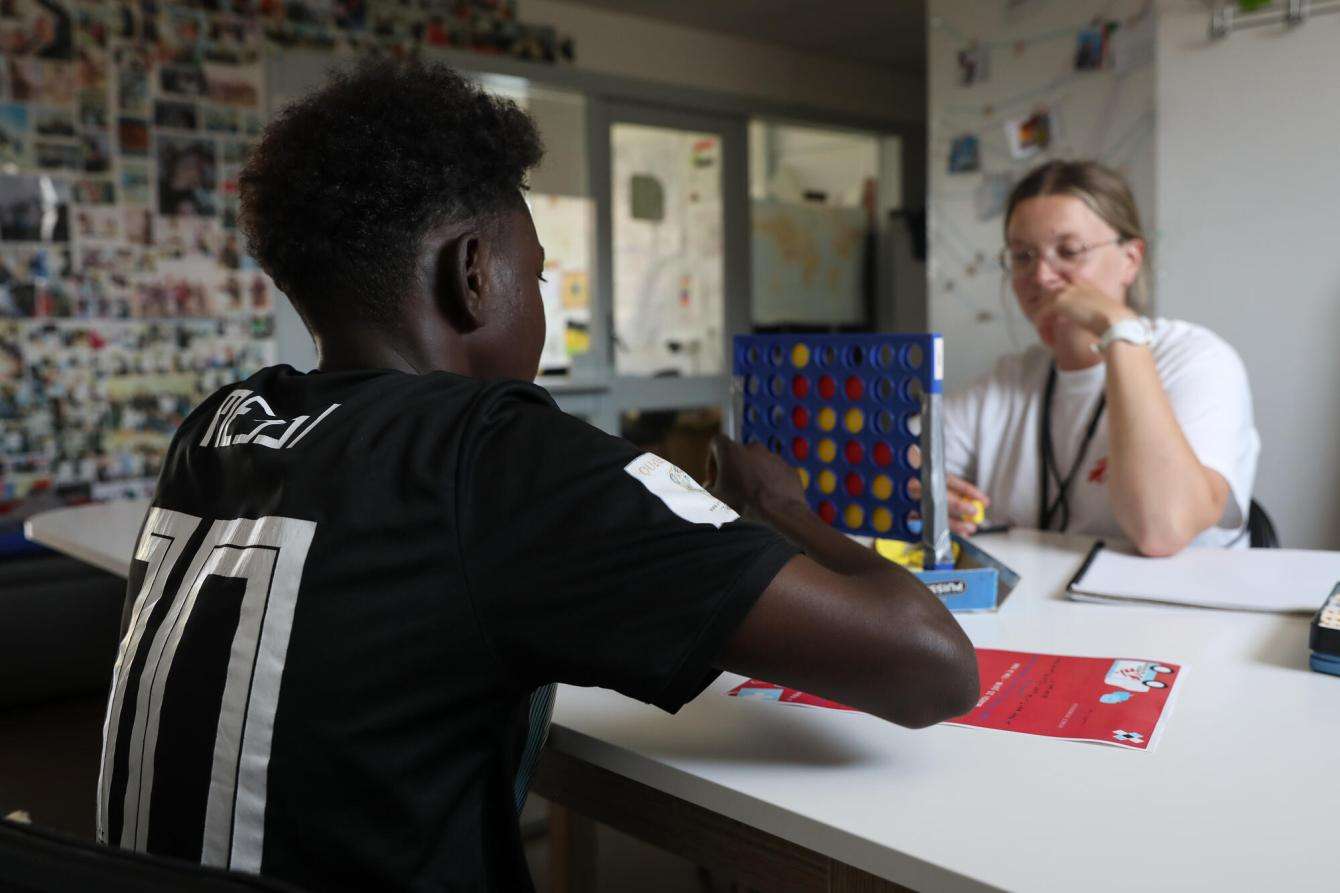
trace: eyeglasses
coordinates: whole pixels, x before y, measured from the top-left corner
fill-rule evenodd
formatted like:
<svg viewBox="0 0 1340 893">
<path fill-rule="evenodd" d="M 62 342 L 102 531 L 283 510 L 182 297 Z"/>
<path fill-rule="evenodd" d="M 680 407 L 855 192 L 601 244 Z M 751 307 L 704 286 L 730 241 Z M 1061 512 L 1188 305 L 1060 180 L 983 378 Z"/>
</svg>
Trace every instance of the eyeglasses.
<svg viewBox="0 0 1340 893">
<path fill-rule="evenodd" d="M 1008 247 L 1003 248 L 998 256 L 998 262 L 1005 272 L 1015 274 L 1032 269 L 1040 258 L 1045 258 L 1054 269 L 1069 271 L 1078 267 L 1090 252 L 1100 248 L 1123 243 L 1126 239 L 1119 237 L 1108 241 L 1097 243 L 1083 243 L 1065 242 L 1040 250 L 1031 248 L 1019 249 Z"/>
</svg>

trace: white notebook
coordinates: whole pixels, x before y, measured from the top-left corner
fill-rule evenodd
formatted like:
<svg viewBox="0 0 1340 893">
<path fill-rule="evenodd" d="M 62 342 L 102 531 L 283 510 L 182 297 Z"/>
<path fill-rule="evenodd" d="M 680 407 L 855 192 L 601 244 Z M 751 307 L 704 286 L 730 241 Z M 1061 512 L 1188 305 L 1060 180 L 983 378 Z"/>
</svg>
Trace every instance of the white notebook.
<svg viewBox="0 0 1340 893">
<path fill-rule="evenodd" d="M 1236 549 L 1190 548 L 1168 558 L 1149 558 L 1104 548 L 1101 542 L 1096 545 L 1066 590 L 1073 600 L 1106 603 L 1150 603 L 1264 612 L 1313 613 L 1340 579 L 1340 552 L 1282 549 Z"/>
</svg>

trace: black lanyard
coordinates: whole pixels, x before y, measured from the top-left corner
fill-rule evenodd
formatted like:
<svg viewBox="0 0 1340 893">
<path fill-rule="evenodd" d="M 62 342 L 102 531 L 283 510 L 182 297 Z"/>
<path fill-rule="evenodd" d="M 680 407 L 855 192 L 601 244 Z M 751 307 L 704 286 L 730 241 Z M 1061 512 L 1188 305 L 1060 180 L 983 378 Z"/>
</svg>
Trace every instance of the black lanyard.
<svg viewBox="0 0 1340 893">
<path fill-rule="evenodd" d="M 1072 483 L 1083 462 L 1105 408 L 1105 392 L 1101 396 L 1088 425 L 1077 455 L 1067 475 L 1062 479 L 1055 457 L 1051 429 L 1051 410 L 1058 374 L 1054 361 L 1050 367 L 1045 390 L 1040 434 L 1041 484 L 1039 507 L 1039 529 L 1051 530 L 1053 521 L 1059 518 L 1058 530 L 1064 532 L 1068 527 L 1070 516 L 1068 497 Z M 1057 482 L 1059 491 L 1054 501 L 1050 496 L 1051 483 L 1053 476 Z"/>
</svg>

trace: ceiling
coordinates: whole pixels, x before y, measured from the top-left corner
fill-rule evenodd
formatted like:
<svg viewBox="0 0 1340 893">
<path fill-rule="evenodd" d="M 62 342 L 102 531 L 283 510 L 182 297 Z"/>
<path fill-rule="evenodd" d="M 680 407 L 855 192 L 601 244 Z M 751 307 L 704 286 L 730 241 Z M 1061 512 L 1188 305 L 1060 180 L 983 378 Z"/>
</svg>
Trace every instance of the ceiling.
<svg viewBox="0 0 1340 893">
<path fill-rule="evenodd" d="M 585 6 L 653 18 L 672 23 L 782 45 L 809 52 L 873 64 L 922 76 L 926 62 L 926 17 L 924 0 L 739 0 L 567 0 Z"/>
</svg>

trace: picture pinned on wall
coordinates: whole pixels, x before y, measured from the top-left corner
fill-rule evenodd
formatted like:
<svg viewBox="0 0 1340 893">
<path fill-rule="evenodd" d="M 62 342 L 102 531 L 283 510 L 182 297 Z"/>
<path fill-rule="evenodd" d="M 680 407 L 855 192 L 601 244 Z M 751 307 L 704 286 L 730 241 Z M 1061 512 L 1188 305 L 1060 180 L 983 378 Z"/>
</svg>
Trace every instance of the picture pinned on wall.
<svg viewBox="0 0 1340 893">
<path fill-rule="evenodd" d="M 69 207 L 71 195 L 67 181 L 42 175 L 19 175 L 15 176 L 0 176 L 0 239 L 7 241 L 46 242 L 69 242 Z"/>
<path fill-rule="evenodd" d="M 106 173 L 110 171 L 112 161 L 109 138 L 105 134 L 97 133 L 87 133 L 82 136 L 81 141 L 83 149 L 83 170 L 88 173 Z"/>
<path fill-rule="evenodd" d="M 217 179 L 217 158 L 215 145 L 212 141 L 190 138 L 159 136 L 157 140 L 159 212 L 164 216 L 185 215 L 212 216 L 218 212 L 215 190 Z"/>
<path fill-rule="evenodd" d="M 144 49 L 120 45 L 116 51 L 118 108 L 121 112 L 137 115 L 147 115 L 149 109 L 148 102 L 150 61 Z"/>
<path fill-rule="evenodd" d="M 83 154 L 80 146 L 76 144 L 36 142 L 35 146 L 34 159 L 37 167 L 48 170 L 62 170 L 79 171 L 83 169 Z"/>
<path fill-rule="evenodd" d="M 120 167 L 122 196 L 127 203 L 148 204 L 150 200 L 150 182 L 147 166 L 143 164 L 129 164 L 123 162 Z"/>
<path fill-rule="evenodd" d="M 1027 117 L 1007 121 L 1004 125 L 1008 144 L 1013 158 L 1021 160 L 1031 158 L 1048 149 L 1058 135 L 1057 120 L 1053 112 L 1044 108 L 1035 111 Z"/>
<path fill-rule="evenodd" d="M 173 95 L 189 97 L 204 97 L 207 93 L 207 86 L 203 69 L 197 65 L 174 67 L 164 67 L 159 70 L 160 86 L 163 93 Z"/>
<path fill-rule="evenodd" d="M 183 130 L 194 130 L 198 128 L 198 115 L 197 108 L 193 103 L 156 100 L 154 104 L 154 122 L 155 126 Z"/>
<path fill-rule="evenodd" d="M 83 205 L 114 205 L 116 201 L 116 193 L 114 185 L 111 181 L 91 178 L 76 180 L 73 187 L 75 203 Z"/>
<path fill-rule="evenodd" d="M 0 165 L 7 167 L 17 167 L 28 164 L 29 126 L 28 108 L 20 104 L 0 104 Z"/>
<path fill-rule="evenodd" d="M 78 97 L 79 109 L 79 119 L 81 126 L 87 128 L 104 129 L 108 127 L 109 117 L 106 91 L 97 90 L 81 90 Z"/>
<path fill-rule="evenodd" d="M 123 156 L 138 157 L 146 157 L 149 153 L 150 140 L 148 123 L 144 120 L 123 117 L 118 120 L 118 145 Z"/>
<path fill-rule="evenodd" d="M 1014 179 L 1009 173 L 991 172 L 983 175 L 973 194 L 974 211 L 978 220 L 985 222 L 1002 215 L 1010 192 L 1014 184 Z"/>
<path fill-rule="evenodd" d="M 71 109 L 58 107 L 35 107 L 33 118 L 34 131 L 39 138 L 52 139 L 73 139 L 76 135 L 76 127 L 74 114 Z"/>
<path fill-rule="evenodd" d="M 76 213 L 76 232 L 81 240 L 96 240 L 109 241 L 117 239 L 120 233 L 119 214 L 116 208 L 79 208 Z"/>
<path fill-rule="evenodd" d="M 980 143 L 978 137 L 973 134 L 963 134 L 953 139 L 950 147 L 948 161 L 948 173 L 953 174 L 969 173 L 980 170 Z"/>
<path fill-rule="evenodd" d="M 1113 47 L 1114 37 L 1120 26 L 1117 21 L 1110 20 L 1104 21 L 1096 19 L 1089 25 L 1079 30 L 1074 65 L 1076 71 L 1102 70 L 1113 66 Z"/>
<path fill-rule="evenodd" d="M 959 71 L 959 81 L 961 86 L 968 86 L 988 80 L 989 74 L 989 49 L 975 40 L 959 51 L 957 55 L 957 60 Z"/>
</svg>

